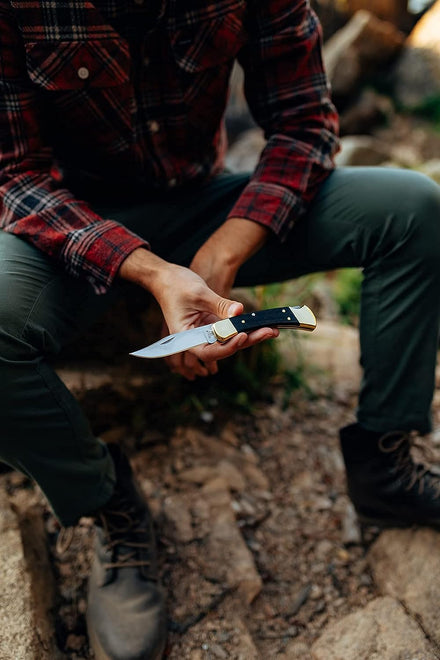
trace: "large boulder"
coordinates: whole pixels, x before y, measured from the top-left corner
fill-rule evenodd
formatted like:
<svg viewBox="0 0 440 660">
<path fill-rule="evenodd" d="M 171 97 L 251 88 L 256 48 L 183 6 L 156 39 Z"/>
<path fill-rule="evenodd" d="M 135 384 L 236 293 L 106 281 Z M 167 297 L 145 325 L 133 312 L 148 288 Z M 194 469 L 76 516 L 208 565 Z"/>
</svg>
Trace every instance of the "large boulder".
<svg viewBox="0 0 440 660">
<path fill-rule="evenodd" d="M 341 138 L 341 151 L 335 156 L 335 161 L 338 167 L 353 166 L 375 166 L 383 164 L 391 159 L 391 151 L 379 140 L 373 137 L 366 135 L 353 135 Z"/>
<path fill-rule="evenodd" d="M 407 8 L 408 0 L 342 0 L 349 14 L 353 14 L 360 10 L 366 9 L 382 20 L 388 21 L 402 29 L 406 28 L 410 23 L 412 19 Z"/>
<path fill-rule="evenodd" d="M 405 46 L 397 62 L 394 73 L 394 88 L 396 100 L 402 105 L 409 109 L 419 109 L 430 103 L 437 104 L 440 96 L 440 0 L 438 0 L 424 15 L 418 22 L 406 41 Z"/>
<path fill-rule="evenodd" d="M 345 27 L 338 31 L 324 46 L 323 54 L 326 68 L 331 84 L 335 101 L 340 106 L 355 95 L 361 83 L 395 58 L 403 46 L 405 39 L 404 35 L 390 23 L 379 19 L 370 12 L 363 10 L 356 13 Z"/>
<path fill-rule="evenodd" d="M 54 604 L 54 585 L 49 566 L 40 510 L 36 513 L 31 508 L 27 511 L 21 511 L 21 521 L 12 509 L 6 490 L 6 483 L 2 480 L 0 484 L 0 567 L 1 582 L 0 597 L 0 658 L 19 660 L 60 660 L 61 654 L 57 649 L 51 612 Z"/>
<path fill-rule="evenodd" d="M 438 607 L 440 599 L 440 533 L 424 528 L 413 530 L 390 529 L 382 533 L 372 547 L 368 556 L 375 582 L 382 593 L 397 599 L 404 604 L 406 610 L 418 621 L 425 632 L 436 645 L 440 646 L 440 612 Z"/>
<path fill-rule="evenodd" d="M 312 647 L 312 660 L 430 660 L 436 657 L 435 647 L 428 641 L 419 625 L 407 615 L 401 604 L 390 597 L 385 597 L 374 600 L 365 608 L 352 613 L 335 623 L 330 623 L 322 635 Z"/>
</svg>

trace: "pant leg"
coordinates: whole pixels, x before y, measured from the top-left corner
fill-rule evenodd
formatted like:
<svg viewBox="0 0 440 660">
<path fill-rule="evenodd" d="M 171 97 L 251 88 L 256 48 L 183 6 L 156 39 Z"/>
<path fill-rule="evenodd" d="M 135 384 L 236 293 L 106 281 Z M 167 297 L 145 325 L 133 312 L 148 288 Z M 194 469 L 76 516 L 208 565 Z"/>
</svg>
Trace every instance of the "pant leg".
<svg viewBox="0 0 440 660">
<path fill-rule="evenodd" d="M 362 294 L 361 325 L 362 362 L 365 370 L 358 413 L 359 419 L 369 429 L 381 431 L 393 428 L 428 430 L 438 336 L 440 280 L 439 239 L 439 188 L 427 179 L 413 172 L 375 168 L 351 168 L 335 171 L 322 187 L 307 217 L 300 221 L 283 245 L 274 238 L 241 269 L 236 284 L 245 285 L 284 280 L 315 271 L 362 265 L 365 276 Z M 88 284 L 66 277 L 36 249 L 15 237 L 0 231 L 0 458 L 33 477 L 46 493 L 62 523 L 69 524 L 107 500 L 113 488 L 113 469 L 104 448 L 92 435 L 80 408 L 46 362 L 46 355 L 56 352 L 74 332 L 80 331 L 109 304 L 109 298 L 94 295 Z M 198 247 L 222 223 L 247 180 L 245 175 L 219 177 L 208 185 L 161 200 L 109 208 L 105 215 L 120 221 L 147 238 L 158 255 L 187 265 Z"/>
<path fill-rule="evenodd" d="M 285 279 L 308 273 L 346 267 L 362 267 L 364 276 L 362 287 L 360 318 L 361 362 L 364 372 L 359 399 L 358 420 L 368 429 L 381 432 L 394 429 L 430 431 L 430 410 L 434 388 L 439 326 L 440 296 L 440 187 L 424 176 L 411 171 L 385 168 L 342 168 L 335 171 L 323 185 L 307 216 L 301 220 L 282 246 L 272 241 L 242 269 L 237 283 L 244 284 Z"/>
<path fill-rule="evenodd" d="M 61 347 L 80 334 L 109 307 L 118 294 L 116 286 L 110 294 L 96 296 L 87 282 L 69 277 L 38 250 L 16 236 L 0 231 L 0 459 L 34 479 L 45 493 L 57 516 L 64 525 L 74 524 L 79 517 L 97 509 L 109 499 L 113 491 L 114 479 L 113 465 L 105 446 L 92 434 L 89 424 L 77 402 L 52 369 L 48 360 L 59 351 Z M 224 178 L 220 177 L 218 181 L 162 199 L 148 197 L 144 203 L 100 204 L 104 217 L 114 217 L 150 240 L 154 249 L 165 257 L 188 263 L 197 240 L 200 245 L 213 228 L 209 222 L 221 224 L 244 184 L 247 177 Z"/>
<path fill-rule="evenodd" d="M 104 445 L 95 438 L 77 402 L 49 365 L 47 358 L 56 353 L 65 342 L 83 329 L 98 312 L 97 308 L 106 306 L 105 296 L 95 296 L 90 286 L 66 276 L 43 256 L 37 249 L 16 237 L 0 230 L 0 459 L 31 477 L 40 485 L 61 522 L 66 525 L 73 524 L 80 517 L 98 508 L 109 499 L 113 490 L 114 478 L 113 464 Z"/>
</svg>

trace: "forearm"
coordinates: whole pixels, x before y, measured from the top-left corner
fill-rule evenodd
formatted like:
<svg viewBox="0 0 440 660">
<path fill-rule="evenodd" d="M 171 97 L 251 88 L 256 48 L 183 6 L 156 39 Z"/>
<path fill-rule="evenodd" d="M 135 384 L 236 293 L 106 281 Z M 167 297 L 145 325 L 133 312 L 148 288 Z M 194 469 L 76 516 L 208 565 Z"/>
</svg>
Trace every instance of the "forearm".
<svg viewBox="0 0 440 660">
<path fill-rule="evenodd" d="M 156 297 L 160 284 L 160 276 L 169 265 L 166 261 L 144 248 L 138 248 L 131 253 L 121 264 L 118 274 L 121 278 L 139 285 L 151 293 Z"/>
<path fill-rule="evenodd" d="M 223 294 L 228 293 L 234 282 L 237 273 L 240 267 L 244 263 L 264 245 L 270 232 L 267 228 L 252 221 L 242 218 L 230 218 L 205 242 L 196 254 L 191 264 L 191 269 L 198 273 L 204 280 L 218 292 Z"/>
<path fill-rule="evenodd" d="M 267 142 L 254 173 L 230 212 L 229 217 L 245 217 L 270 228 L 281 240 L 285 239 L 295 222 L 303 214 L 324 180 L 334 167 L 333 157 L 338 148 L 338 118 L 330 97 L 330 91 L 323 66 L 321 31 L 318 21 L 308 2 L 292 2 L 288 0 L 261 0 L 249 5 L 249 40 L 240 52 L 239 59 L 245 73 L 245 94 L 254 118 L 264 131 Z"/>
</svg>

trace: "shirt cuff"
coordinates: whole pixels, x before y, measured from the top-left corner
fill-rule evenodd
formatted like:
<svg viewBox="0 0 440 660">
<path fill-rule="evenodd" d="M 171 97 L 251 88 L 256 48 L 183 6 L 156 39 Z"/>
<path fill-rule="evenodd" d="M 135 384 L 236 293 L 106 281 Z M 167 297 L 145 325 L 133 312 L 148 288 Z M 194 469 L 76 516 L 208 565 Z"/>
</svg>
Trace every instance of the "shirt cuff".
<svg viewBox="0 0 440 660">
<path fill-rule="evenodd" d="M 74 276 L 85 276 L 91 284 L 97 294 L 107 293 L 123 261 L 136 249 L 140 247 L 151 249 L 147 242 L 118 223 L 112 220 L 105 220 L 90 224 L 71 233 L 64 247 L 61 257 L 65 265 L 67 272 Z"/>
<path fill-rule="evenodd" d="M 271 229 L 280 239 L 284 241 L 296 220 L 304 211 L 304 203 L 298 196 L 286 187 L 276 184 L 251 180 L 245 188 L 234 206 L 228 214 L 228 218 L 245 218 L 254 221 Z"/>
</svg>

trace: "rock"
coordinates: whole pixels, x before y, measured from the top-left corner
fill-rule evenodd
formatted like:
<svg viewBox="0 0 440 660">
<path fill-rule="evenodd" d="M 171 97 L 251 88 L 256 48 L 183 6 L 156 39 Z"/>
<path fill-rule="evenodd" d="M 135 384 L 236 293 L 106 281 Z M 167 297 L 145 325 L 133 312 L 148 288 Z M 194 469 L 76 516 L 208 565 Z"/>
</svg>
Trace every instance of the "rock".
<svg viewBox="0 0 440 660">
<path fill-rule="evenodd" d="M 261 469 L 252 463 L 245 461 L 243 464 L 242 468 L 244 476 L 251 486 L 259 490 L 266 491 L 270 490 L 270 484 L 268 479 Z"/>
<path fill-rule="evenodd" d="M 262 580 L 256 568 L 253 557 L 245 543 L 236 523 L 227 483 L 223 478 L 219 478 L 203 486 L 203 497 L 209 510 L 210 522 L 210 532 L 203 546 L 205 567 L 205 574 L 210 578 L 225 582 L 230 588 L 236 588 L 238 593 L 247 604 L 251 603 L 262 589 Z"/>
<path fill-rule="evenodd" d="M 210 466 L 197 466 L 183 471 L 178 474 L 179 481 L 180 480 L 187 483 L 191 483 L 201 485 L 213 479 L 216 475 L 216 471 L 214 467 Z"/>
<path fill-rule="evenodd" d="M 344 26 L 347 21 L 347 16 L 345 6 L 343 7 L 336 6 L 336 3 L 332 0 L 311 0 L 311 5 L 318 15 L 322 28 L 324 41 L 326 41 L 338 30 Z"/>
<path fill-rule="evenodd" d="M 440 534 L 429 529 L 407 530 L 395 530 L 384 531 L 375 542 L 370 551 L 368 557 L 375 581 L 381 592 L 400 600 L 411 613 L 420 621 L 423 628 L 433 641 L 440 645 L 440 611 L 438 605 L 440 601 Z"/>
<path fill-rule="evenodd" d="M 55 660 L 61 656 L 56 647 L 53 623 L 50 619 L 50 609 L 53 605 L 53 582 L 48 567 L 47 553 L 44 542 L 45 536 L 41 517 L 40 516 L 39 538 L 33 535 L 33 514 L 29 511 L 28 520 L 23 524 L 35 542 L 25 550 L 22 541 L 18 519 L 11 509 L 8 498 L 2 485 L 0 485 L 0 555 L 1 577 L 0 602 L 0 658 L 19 660 Z M 35 570 L 35 574 L 29 570 L 31 565 Z"/>
<path fill-rule="evenodd" d="M 440 93 L 440 1 L 438 0 L 424 15 L 417 23 L 407 40 L 393 71 L 394 91 L 395 97 L 399 103 L 409 109 L 417 109 L 424 106 L 427 101 L 434 100 Z"/>
<path fill-rule="evenodd" d="M 306 644 L 294 640 L 287 645 L 284 652 L 280 657 L 280 660 L 311 660 L 310 650 Z"/>
<path fill-rule="evenodd" d="M 411 18 L 407 8 L 408 3 L 407 0 L 344 0 L 344 4 L 346 9 L 349 14 L 353 14 L 361 10 L 367 10 L 382 20 L 390 22 L 402 29 L 408 27 L 411 22 Z"/>
<path fill-rule="evenodd" d="M 335 160 L 336 164 L 340 167 L 349 166 L 371 166 L 380 165 L 391 159 L 391 151 L 375 138 L 368 136 L 346 136 L 341 139 L 341 151 L 336 155 Z"/>
<path fill-rule="evenodd" d="M 361 543 L 362 539 L 358 519 L 353 504 L 347 499 L 342 521 L 342 531 L 341 540 L 346 545 L 356 545 Z"/>
<path fill-rule="evenodd" d="M 244 623 L 238 616 L 233 619 L 210 617 L 194 626 L 173 646 L 169 655 L 169 660 L 181 660 L 185 658 L 192 660 L 221 660 L 225 658 L 241 660 L 259 660 L 260 656 Z"/>
<path fill-rule="evenodd" d="M 349 106 L 340 116 L 340 135 L 368 134 L 372 128 L 387 121 L 390 121 L 394 113 L 394 109 L 389 98 L 379 94 L 371 89 L 364 89 L 354 103 Z"/>
<path fill-rule="evenodd" d="M 228 485 L 231 490 L 238 492 L 243 492 L 246 488 L 246 482 L 243 476 L 237 467 L 227 460 L 223 460 L 218 464 L 217 469 L 220 476 L 224 478 Z"/>
<path fill-rule="evenodd" d="M 234 491 L 241 492 L 246 489 L 246 482 L 238 468 L 234 464 L 227 460 L 222 460 L 215 466 L 197 466 L 183 471 L 178 475 L 180 480 L 188 483 L 192 483 L 201 485 L 220 477 L 227 483 L 229 489 Z"/>
<path fill-rule="evenodd" d="M 231 75 L 229 89 L 229 98 L 225 114 L 225 120 L 228 140 L 231 145 L 243 132 L 255 127 L 255 122 L 249 110 L 247 102 L 244 93 L 244 75 L 243 70 L 239 64 L 235 62 Z"/>
<path fill-rule="evenodd" d="M 186 505 L 184 498 L 178 495 L 172 495 L 165 498 L 163 505 L 164 529 L 163 527 L 164 534 L 168 536 L 173 540 L 185 543 L 192 541 L 194 537 L 191 515 Z"/>
<path fill-rule="evenodd" d="M 356 13 L 347 24 L 326 42 L 323 52 L 326 69 L 331 83 L 333 96 L 338 104 L 353 96 L 357 90 L 360 82 L 379 68 L 392 61 L 401 49 L 404 43 L 404 35 L 390 23 L 379 19 L 369 12 L 364 10 Z"/>
<path fill-rule="evenodd" d="M 227 168 L 234 172 L 250 172 L 254 170 L 258 162 L 260 154 L 265 145 L 266 141 L 261 130 L 256 128 L 244 132 L 230 148 L 227 153 L 225 161 Z"/>
<path fill-rule="evenodd" d="M 86 638 L 81 635 L 72 634 L 72 633 L 68 635 L 65 645 L 66 650 L 75 651 L 79 652 L 86 644 Z"/>
<path fill-rule="evenodd" d="M 330 623 L 318 640 L 312 647 L 311 652 L 313 660 L 402 660 L 406 658 L 410 660 L 433 660 L 436 656 L 435 649 L 426 638 L 418 624 L 407 615 L 403 607 L 395 600 L 390 597 L 374 599 L 364 608 L 352 613 L 335 623 Z"/>
</svg>

